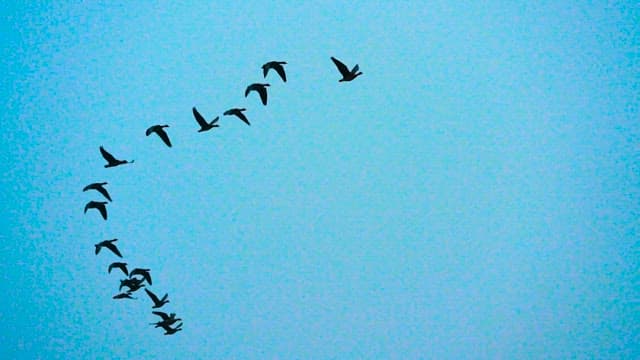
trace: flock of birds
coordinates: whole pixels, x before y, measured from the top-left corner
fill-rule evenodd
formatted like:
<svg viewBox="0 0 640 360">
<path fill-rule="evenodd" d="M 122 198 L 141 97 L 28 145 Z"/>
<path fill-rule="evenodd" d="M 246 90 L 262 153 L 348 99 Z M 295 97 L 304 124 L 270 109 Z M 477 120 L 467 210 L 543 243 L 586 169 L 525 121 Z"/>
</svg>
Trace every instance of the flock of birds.
<svg viewBox="0 0 640 360">
<path fill-rule="evenodd" d="M 132 296 L 135 292 L 143 288 L 153 304 L 151 309 L 159 309 L 169 302 L 167 293 L 160 298 L 146 287 L 145 283 L 151 287 L 152 281 L 149 268 L 135 268 L 129 272 L 126 262 L 112 262 L 108 267 L 108 273 L 117 268 L 124 274 L 125 278 L 120 280 L 119 292 L 112 299 L 137 299 Z M 91 190 L 99 192 L 107 201 L 90 201 L 85 205 L 84 213 L 91 209 L 97 210 L 105 221 L 108 217 L 107 204 L 113 200 L 105 187 L 108 182 L 96 182 L 83 187 L 83 192 Z M 176 317 L 175 313 L 168 314 L 161 311 L 153 310 L 152 314 L 159 316 L 162 320 L 149 324 L 164 329 L 166 335 L 171 335 L 182 330 L 182 322 L 172 327 L 176 322 L 183 320 Z M 357 64 L 350 70 L 346 65 L 334 57 L 330 57 L 342 76 L 339 82 L 351 81 L 362 74 Z M 192 109 L 193 115 L 200 128 L 197 132 L 206 132 L 218 126 L 219 115 L 208 122 L 194 106 Z M 271 61 L 262 65 L 264 79 L 270 70 L 274 70 L 285 83 L 287 79 L 284 67 L 287 63 L 283 61 Z M 252 92 L 257 92 L 263 105 L 267 106 L 267 88 L 271 85 L 267 83 L 254 83 L 246 87 L 245 98 Z M 108 250 L 119 258 L 124 258 L 115 243 L 119 240 L 115 238 L 110 240 L 103 240 L 95 245 L 95 254 L 98 255 L 103 248 Z M 169 147 L 173 146 L 165 129 L 170 125 L 152 125 L 146 131 L 146 137 L 154 133 Z M 100 153 L 107 163 L 104 167 L 107 168 L 134 163 L 134 160 L 119 160 L 101 146 Z M 250 122 L 244 114 L 245 108 L 232 108 L 223 112 L 223 116 L 234 116 L 250 126 Z M 128 288 L 123 293 L 123 288 Z"/>
</svg>

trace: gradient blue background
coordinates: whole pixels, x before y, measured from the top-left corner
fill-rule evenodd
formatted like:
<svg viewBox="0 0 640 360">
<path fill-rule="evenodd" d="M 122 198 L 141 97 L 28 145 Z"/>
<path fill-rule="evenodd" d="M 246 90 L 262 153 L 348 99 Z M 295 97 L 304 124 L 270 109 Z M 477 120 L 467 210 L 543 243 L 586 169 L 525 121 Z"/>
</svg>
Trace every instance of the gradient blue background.
<svg viewBox="0 0 640 360">
<path fill-rule="evenodd" d="M 175 358 L 223 359 L 474 358 L 640 358 L 640 8 L 636 1 L 352 2 L 217 2 L 206 4 L 18 3 L 0 5 L 2 18 L 0 171 L 0 273 L 0 357 L 4 359 Z M 164 308 L 184 318 L 184 331 L 170 337 L 146 324 L 156 319 L 143 292 L 138 301 L 114 301 L 120 275 L 105 272 L 115 257 L 108 253 L 94 255 L 94 243 L 115 237 L 130 267 L 151 267 L 155 293 L 169 292 L 171 303 Z M 256 94 L 243 98 L 245 86 L 262 79 L 261 64 L 271 60 L 287 60 L 288 83 L 270 73 L 269 105 L 263 108 Z M 251 126 L 221 115 L 221 128 L 200 135 L 190 110 L 194 104 L 209 119 L 232 107 L 246 107 Z M 107 181 L 113 200 L 106 223 L 95 213 L 82 214 L 84 204 L 101 196 L 80 190 L 95 181 Z M 358 62 L 365 75 L 344 84 L 329 57 L 333 55 L 351 66 Z M 136 159 L 134 164 L 106 170 L 97 149 L 101 144 L 119 158 Z M 167 149 L 157 137 L 144 137 L 147 126 L 166 123 L 175 147 Z"/>
</svg>

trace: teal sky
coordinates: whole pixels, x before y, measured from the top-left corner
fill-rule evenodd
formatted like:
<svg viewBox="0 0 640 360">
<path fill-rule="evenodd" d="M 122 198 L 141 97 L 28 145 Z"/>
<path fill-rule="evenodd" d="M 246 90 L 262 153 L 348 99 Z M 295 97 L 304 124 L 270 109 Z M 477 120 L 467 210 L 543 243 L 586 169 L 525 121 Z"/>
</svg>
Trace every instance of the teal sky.
<svg viewBox="0 0 640 360">
<path fill-rule="evenodd" d="M 0 166 L 0 249 L 1 253 L 0 359 L 177 358 L 212 359 L 493 359 L 640 358 L 640 8 L 635 1 L 331 2 L 246 1 L 187 4 L 19 2 L 1 4 L 2 52 Z M 143 291 L 135 293 L 139 300 L 114 300 L 121 276 L 106 269 L 116 257 L 108 253 L 94 254 L 94 243 L 115 237 L 129 267 L 150 267 L 156 294 L 169 293 L 170 302 L 162 309 L 184 318 L 184 330 L 171 337 L 147 324 L 157 320 Z M 81 192 L 85 184 L 109 181 L 108 221 L 82 209 L 88 200 L 102 200 L 97 193 Z M 364 74 L 352 82 L 342 83 L 330 56 L 359 67 Z M 220 115 L 220 128 L 200 134 L 190 110 L 194 105 L 209 119 Z M 287 84 L 272 73 L 263 81 L 261 64 L 273 60 L 287 61 Z M 134 164 L 106 169 L 98 150 L 101 144 L 119 158 L 136 160 Z M 263 107 L 255 93 L 244 98 L 246 85 L 269 81 L 269 104 Z M 145 137 L 146 128 L 165 123 L 174 146 L 168 149 L 157 137 Z M 251 127 L 221 113 L 232 107 L 246 107 Z"/>
</svg>

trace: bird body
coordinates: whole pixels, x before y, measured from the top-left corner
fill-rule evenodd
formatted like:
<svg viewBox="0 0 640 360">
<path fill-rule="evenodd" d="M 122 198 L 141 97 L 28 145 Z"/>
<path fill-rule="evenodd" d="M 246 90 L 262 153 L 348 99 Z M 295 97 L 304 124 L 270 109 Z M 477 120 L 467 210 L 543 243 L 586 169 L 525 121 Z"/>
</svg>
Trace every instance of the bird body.
<svg viewBox="0 0 640 360">
<path fill-rule="evenodd" d="M 97 244 L 95 244 L 95 254 L 97 255 L 103 247 L 108 249 L 114 253 L 118 257 L 122 258 L 122 256 L 120 252 L 117 248 L 115 244 L 114 243 L 119 239 L 113 239 L 111 240 L 105 240 Z"/>
<path fill-rule="evenodd" d="M 253 83 L 246 88 L 245 92 L 245 96 L 246 98 L 251 91 L 256 91 L 260 96 L 263 105 L 267 105 L 267 91 L 266 87 L 270 87 L 270 84 L 266 83 Z"/>
<path fill-rule="evenodd" d="M 263 73 L 265 79 L 270 69 L 272 69 L 276 71 L 281 78 L 282 78 L 283 82 L 286 82 L 286 76 L 283 65 L 287 64 L 286 62 L 282 61 L 271 61 L 262 65 Z"/>
<path fill-rule="evenodd" d="M 161 299 L 152 292 L 147 289 L 144 290 L 153 302 L 155 304 L 151 307 L 154 308 L 160 308 L 167 303 L 169 303 L 168 296 L 167 292 Z"/>
<path fill-rule="evenodd" d="M 359 65 L 357 64 L 354 66 L 352 70 L 349 70 L 347 66 L 343 63 L 334 57 L 330 57 L 341 74 L 343 78 L 338 81 L 340 82 L 347 81 L 351 81 L 355 79 L 357 76 L 362 75 L 362 72 L 359 72 Z"/>
<path fill-rule="evenodd" d="M 85 205 L 84 212 L 86 215 L 87 210 L 91 209 L 95 209 L 99 211 L 104 220 L 107 220 L 107 213 L 106 206 L 107 202 L 95 201 L 90 201 Z"/>
<path fill-rule="evenodd" d="M 180 318 L 176 318 L 176 314 L 175 313 L 167 314 L 163 312 L 159 311 L 152 311 L 153 314 L 160 316 L 163 320 L 155 323 L 150 323 L 150 325 L 155 325 L 155 327 L 160 327 L 172 325 L 178 321 L 183 320 Z"/>
<path fill-rule="evenodd" d="M 176 333 L 177 332 L 182 330 L 181 327 L 183 324 L 184 323 L 179 323 L 175 328 L 171 328 L 169 325 L 161 325 L 161 326 L 165 331 L 164 335 L 171 335 Z"/>
<path fill-rule="evenodd" d="M 219 117 L 214 118 L 211 122 L 207 122 L 204 117 L 203 117 L 196 108 L 197 107 L 193 107 L 192 110 L 194 117 L 198 124 L 199 124 L 200 128 L 197 132 L 202 132 L 207 131 L 215 127 L 220 127 L 218 126 L 220 125 L 216 124 L 219 119 Z"/>
<path fill-rule="evenodd" d="M 106 182 L 101 182 L 99 183 L 93 183 L 88 185 L 83 188 L 83 192 L 85 192 L 89 190 L 95 190 L 101 193 L 108 201 L 112 201 L 111 197 L 107 191 L 103 186 L 109 184 Z"/>
<path fill-rule="evenodd" d="M 108 273 L 109 273 L 115 268 L 119 268 L 124 274 L 128 276 L 129 275 L 126 265 L 127 267 L 127 263 L 119 262 L 114 262 L 108 266 Z"/>
<path fill-rule="evenodd" d="M 238 116 L 237 117 L 248 125 L 250 126 L 250 123 L 246 117 L 243 113 L 243 111 L 246 111 L 246 108 L 233 108 L 224 112 L 223 115 L 229 116 L 232 115 Z"/>
<path fill-rule="evenodd" d="M 169 127 L 169 125 L 153 125 L 146 130 L 146 136 L 148 136 L 153 133 L 156 133 L 168 147 L 172 146 L 171 142 L 164 128 Z"/>
<path fill-rule="evenodd" d="M 129 161 L 125 160 L 119 160 L 115 158 L 112 154 L 105 150 L 103 146 L 100 146 L 100 150 L 101 154 L 103 157 L 107 162 L 107 164 L 103 166 L 106 168 L 113 167 L 121 165 L 130 163 L 134 163 L 134 160 Z"/>
</svg>

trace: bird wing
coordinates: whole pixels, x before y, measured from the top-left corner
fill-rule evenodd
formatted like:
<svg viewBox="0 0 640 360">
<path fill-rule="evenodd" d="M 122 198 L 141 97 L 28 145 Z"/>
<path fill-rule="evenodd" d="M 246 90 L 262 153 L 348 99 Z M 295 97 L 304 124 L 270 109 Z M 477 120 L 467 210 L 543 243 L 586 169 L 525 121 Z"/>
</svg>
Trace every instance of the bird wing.
<svg viewBox="0 0 640 360">
<path fill-rule="evenodd" d="M 193 106 L 192 110 L 194 117 L 197 122 L 200 126 L 201 127 L 205 127 L 207 124 L 206 120 L 204 118 L 198 111 L 195 106 L 194 108 Z"/>
<path fill-rule="evenodd" d="M 334 63 L 339 71 L 343 76 L 349 75 L 350 73 L 350 72 L 346 65 L 337 59 L 333 57 L 331 57 L 331 59 Z"/>
<path fill-rule="evenodd" d="M 93 207 L 100 211 L 99 212 L 102 216 L 104 220 L 107 220 L 107 213 L 106 206 L 103 204 L 98 204 Z"/>
<path fill-rule="evenodd" d="M 282 79 L 285 83 L 286 81 L 286 76 L 284 68 L 281 64 L 276 63 L 276 64 L 273 68 L 279 75 Z"/>
<path fill-rule="evenodd" d="M 253 90 L 257 90 L 256 89 L 254 85 L 254 84 L 248 86 L 247 87 L 245 91 L 245 97 L 247 97 L 249 93 Z"/>
<path fill-rule="evenodd" d="M 268 63 L 264 63 L 266 64 L 262 65 L 263 73 L 263 77 L 267 78 L 266 77 L 270 68 L 271 63 L 270 62 Z"/>
<path fill-rule="evenodd" d="M 112 200 L 109 194 L 105 188 L 101 185 L 94 187 L 93 189 L 101 193 L 107 200 L 112 201 Z"/>
<path fill-rule="evenodd" d="M 107 162 L 112 163 L 117 162 L 117 160 L 108 152 L 101 146 L 100 147 L 100 151 L 103 157 Z"/>
<path fill-rule="evenodd" d="M 85 215 L 87 211 L 87 210 L 91 208 L 91 202 L 90 202 L 86 204 L 84 210 Z"/>
<path fill-rule="evenodd" d="M 102 246 L 101 244 L 96 244 L 95 247 L 95 253 L 96 255 L 99 254 L 100 251 Z"/>
<path fill-rule="evenodd" d="M 266 87 L 262 86 L 263 87 L 258 87 L 257 90 L 260 96 L 263 105 L 266 105 L 267 103 L 267 91 Z"/>
<path fill-rule="evenodd" d="M 168 147 L 171 147 L 172 145 L 167 133 L 166 132 L 163 128 L 160 128 L 156 130 L 156 132 L 163 141 Z"/>
<path fill-rule="evenodd" d="M 117 248 L 113 243 L 108 243 L 104 245 L 106 247 L 110 250 L 116 255 L 121 258 L 122 258 L 122 256 L 120 252 Z"/>
<path fill-rule="evenodd" d="M 235 115 L 248 125 L 250 126 L 250 123 L 247 118 L 241 111 L 238 111 L 234 113 Z"/>
<path fill-rule="evenodd" d="M 169 318 L 169 317 L 166 313 L 159 311 L 153 311 L 152 313 L 159 316 L 164 320 L 168 320 Z M 147 290 L 146 288 L 145 290 Z"/>
<path fill-rule="evenodd" d="M 158 129 L 156 125 L 149 127 L 146 131 L 146 136 L 148 136 L 153 132 L 157 131 L 157 129 Z"/>
<path fill-rule="evenodd" d="M 351 71 L 354 75 L 359 69 L 359 66 L 360 65 L 356 64 Z"/>
<path fill-rule="evenodd" d="M 154 303 L 154 304 L 158 304 L 160 301 L 156 295 L 147 289 L 146 288 L 144 289 L 147 294 Z"/>
</svg>

